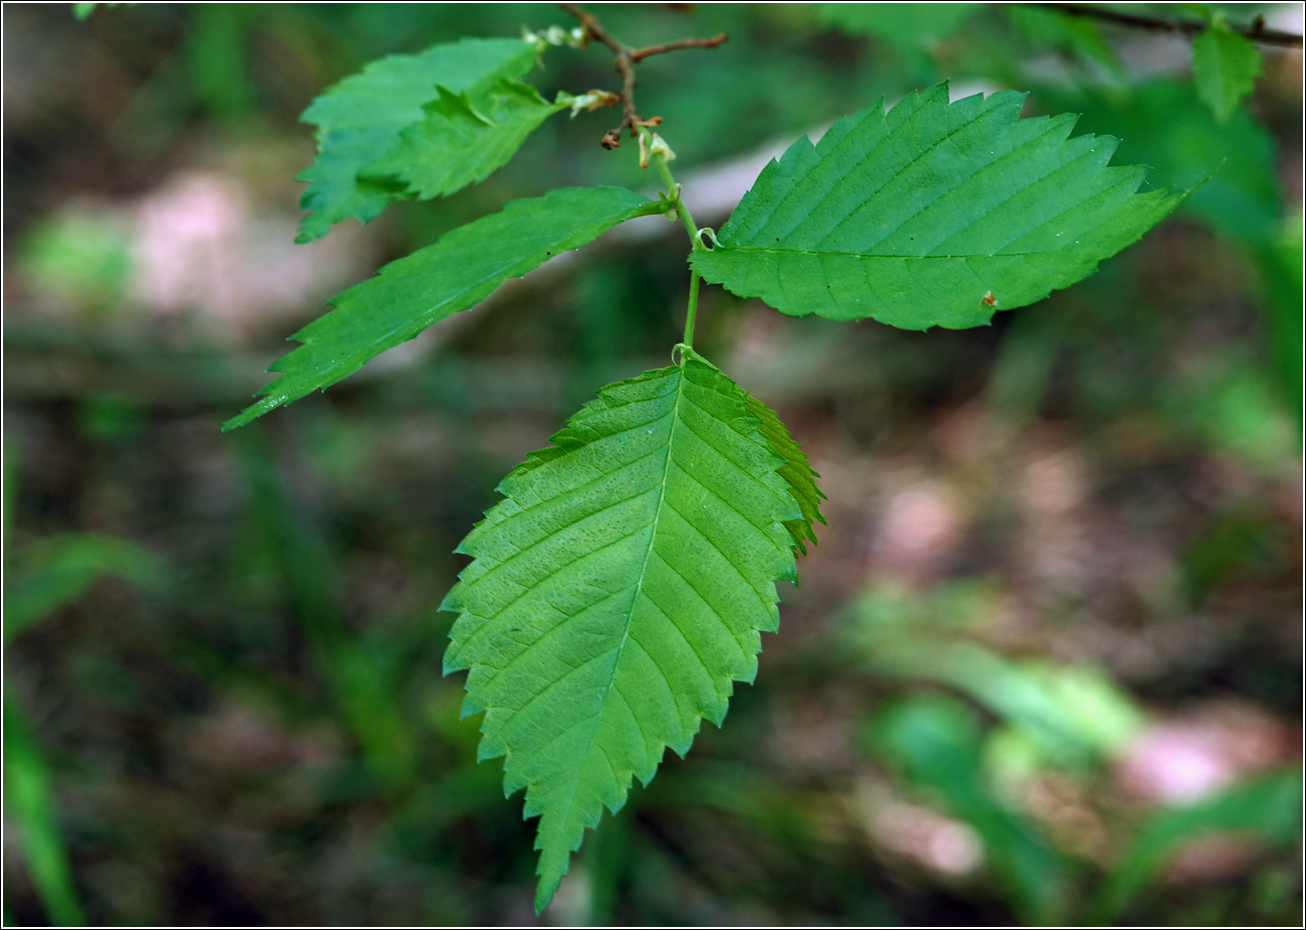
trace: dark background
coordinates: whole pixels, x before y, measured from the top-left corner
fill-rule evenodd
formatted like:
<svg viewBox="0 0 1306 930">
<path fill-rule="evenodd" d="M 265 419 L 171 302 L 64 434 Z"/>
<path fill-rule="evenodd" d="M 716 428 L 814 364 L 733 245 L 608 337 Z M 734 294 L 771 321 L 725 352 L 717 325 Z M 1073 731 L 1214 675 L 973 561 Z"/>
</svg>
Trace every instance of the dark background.
<svg viewBox="0 0 1306 930">
<path fill-rule="evenodd" d="M 955 924 L 1094 922 L 1299 925 L 1301 914 L 1301 52 L 1268 49 L 1253 98 L 1223 125 L 1195 97 L 1187 38 L 981 7 L 943 36 L 841 31 L 808 6 L 593 7 L 632 46 L 729 30 L 727 45 L 651 59 L 640 68 L 639 109 L 660 116 L 698 222 L 718 226 L 772 151 L 866 106 L 950 77 L 954 94 L 1030 89 L 1029 113 L 1083 112 L 1078 129 L 1123 137 L 1116 163 L 1152 165 L 1148 185 L 1191 184 L 1221 167 L 1179 213 L 1079 285 L 971 331 L 914 333 L 783 315 L 710 286 L 702 293 L 697 348 L 780 413 L 821 474 L 829 524 L 782 596 L 782 633 L 766 637 L 757 683 L 738 686 L 723 730 L 706 725 L 686 761 L 669 754 L 654 781 L 588 838 L 544 923 Z M 600 149 L 611 112 L 546 122 L 504 170 L 447 200 L 397 205 L 365 228 L 350 220 L 313 245 L 294 246 L 300 171 L 313 161 L 312 129 L 296 119 L 315 94 L 375 58 L 457 39 L 573 24 L 553 6 L 301 5 L 127 5 L 75 20 L 69 4 L 4 5 L 5 922 L 123 924 L 530 923 L 535 855 L 519 797 L 503 800 L 499 760 L 475 764 L 476 719 L 458 720 L 463 677 L 439 675 L 450 615 L 435 610 L 465 561 L 451 550 L 491 503 L 498 480 L 603 384 L 665 363 L 684 318 L 686 244 L 680 226 L 649 219 L 529 276 L 328 390 L 225 436 L 218 425 L 246 405 L 288 337 L 336 293 L 467 220 L 560 185 L 613 183 L 651 190 L 631 145 Z M 546 93 L 617 87 L 606 50 L 553 49 L 530 79 Z M 1269 5 L 1270 24 L 1301 32 L 1300 4 Z"/>
</svg>

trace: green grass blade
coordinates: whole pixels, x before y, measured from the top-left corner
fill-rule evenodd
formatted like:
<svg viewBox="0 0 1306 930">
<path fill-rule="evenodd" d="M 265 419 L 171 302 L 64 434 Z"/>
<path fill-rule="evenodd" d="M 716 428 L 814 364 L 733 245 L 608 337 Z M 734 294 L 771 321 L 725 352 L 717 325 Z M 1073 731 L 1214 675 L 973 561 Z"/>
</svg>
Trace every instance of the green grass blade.
<svg viewBox="0 0 1306 930">
<path fill-rule="evenodd" d="M 53 926 L 81 926 L 85 923 L 72 879 L 67 854 L 56 822 L 46 763 L 24 721 L 19 715 L 14 697 L 6 694 L 3 718 L 4 791 L 6 815 L 15 821 L 24 858 L 39 896 Z"/>
</svg>

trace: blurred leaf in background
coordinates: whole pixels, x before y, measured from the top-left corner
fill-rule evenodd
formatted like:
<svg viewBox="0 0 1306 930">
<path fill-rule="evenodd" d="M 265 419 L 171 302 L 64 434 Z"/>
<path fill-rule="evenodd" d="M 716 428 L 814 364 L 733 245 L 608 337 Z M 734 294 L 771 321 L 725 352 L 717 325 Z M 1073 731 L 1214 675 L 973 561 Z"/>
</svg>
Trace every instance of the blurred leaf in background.
<svg viewBox="0 0 1306 930">
<path fill-rule="evenodd" d="M 27 545 L 7 555 L 4 622 L 4 636 L 7 641 L 60 607 L 77 599 L 97 580 L 107 574 L 116 575 L 147 590 L 156 590 L 166 582 L 167 574 L 164 564 L 153 554 L 125 540 L 99 535 L 77 533 L 48 538 Z"/>
<path fill-rule="evenodd" d="M 869 725 L 869 742 L 875 754 L 903 772 L 914 788 L 935 793 L 947 809 L 973 826 L 984 841 L 985 851 L 1001 881 L 1010 886 L 1024 919 L 1031 923 L 1055 924 L 1064 906 L 1066 872 L 1060 858 L 1023 819 L 1004 807 L 985 786 L 980 765 L 980 724 L 975 714 L 959 701 L 947 697 L 926 695 L 906 699 L 880 713 Z"/>
<path fill-rule="evenodd" d="M 1303 778 L 1300 769 L 1277 774 L 1242 785 L 1195 804 L 1157 814 L 1146 826 L 1104 884 L 1095 903 L 1097 919 L 1110 923 L 1117 921 L 1129 902 L 1155 879 L 1168 858 L 1186 841 L 1218 832 L 1230 833 L 1258 841 L 1268 846 L 1286 846 L 1300 842 L 1302 826 Z"/>
<path fill-rule="evenodd" d="M 44 295 L 90 311 L 115 309 L 126 296 L 133 270 L 131 229 L 119 217 L 77 209 L 69 209 L 49 216 L 26 235 L 20 246 L 19 264 L 23 272 Z"/>
<path fill-rule="evenodd" d="M 69 866 L 66 850 L 61 836 L 51 790 L 51 781 L 45 760 L 17 709 L 15 700 L 7 696 L 5 701 L 3 734 L 5 802 L 6 812 L 16 822 L 23 859 L 47 911 L 51 926 L 83 926 L 85 921 Z M 7 908 L 5 922 L 10 922 Z"/>
<path fill-rule="evenodd" d="M 7 645 L 34 624 L 82 596 L 100 577 L 112 573 L 147 590 L 160 588 L 166 581 L 166 566 L 152 553 L 122 539 L 76 532 L 41 540 L 11 551 L 9 525 L 13 513 L 18 457 L 16 445 L 7 445 L 4 467 L 5 485 L 5 558 L 3 610 L 3 642 Z M 49 769 L 45 759 L 20 710 L 20 701 L 6 686 L 4 705 L 4 777 L 6 809 L 18 825 L 23 858 L 53 925 L 81 926 L 84 921 L 59 825 Z"/>
<path fill-rule="evenodd" d="M 1232 30 L 1222 15 L 1216 15 L 1209 27 L 1193 40 L 1194 80 L 1199 98 L 1210 107 L 1219 123 L 1226 123 L 1241 101 L 1252 93 L 1254 81 L 1261 73 L 1261 58 L 1253 42 Z"/>
</svg>

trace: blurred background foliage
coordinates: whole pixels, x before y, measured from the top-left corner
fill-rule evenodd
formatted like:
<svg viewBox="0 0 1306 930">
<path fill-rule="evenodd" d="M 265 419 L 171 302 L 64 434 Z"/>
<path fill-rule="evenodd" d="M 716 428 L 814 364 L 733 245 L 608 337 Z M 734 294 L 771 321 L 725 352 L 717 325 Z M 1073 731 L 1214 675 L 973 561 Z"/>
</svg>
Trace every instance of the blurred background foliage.
<svg viewBox="0 0 1306 930">
<path fill-rule="evenodd" d="M 783 415 L 823 476 L 829 526 L 783 598 L 781 635 L 767 638 L 756 685 L 739 687 L 724 729 L 710 728 L 589 839 L 543 923 L 1101 923 L 1301 925 L 1302 52 L 1267 47 L 1253 95 L 1224 123 L 1196 96 L 1190 40 L 1025 6 L 653 5 L 594 7 L 614 34 L 637 46 L 728 30 L 726 46 L 650 59 L 640 68 L 640 111 L 661 115 L 696 217 L 717 226 L 772 153 L 844 115 L 947 77 L 955 94 L 1029 89 L 1028 113 L 1082 112 L 1079 129 L 1121 137 L 1117 162 L 1150 164 L 1152 185 L 1205 183 L 1178 215 L 1082 284 L 976 331 L 915 333 L 782 315 L 710 288 L 700 303 L 701 350 Z M 314 245 L 294 246 L 300 171 L 313 160 L 313 139 L 296 117 L 318 92 L 378 56 L 570 22 L 546 5 L 103 5 L 78 22 L 69 5 L 4 5 L 5 923 L 328 924 L 530 923 L 534 854 L 518 801 L 502 799 L 500 762 L 475 763 L 476 720 L 458 720 L 462 681 L 439 676 L 449 616 L 435 610 L 463 562 L 451 549 L 495 499 L 494 485 L 602 384 L 663 363 L 678 334 L 687 283 L 679 228 L 652 217 L 548 265 L 329 390 L 225 437 L 217 425 L 243 406 L 290 334 L 335 293 L 463 222 L 561 184 L 653 186 L 628 147 L 600 149 L 609 114 L 549 121 L 502 172 L 444 201 L 396 206 L 366 228 L 348 222 Z M 615 85 L 605 52 L 554 49 L 532 79 L 547 94 Z M 1224 4 L 1214 11 L 1301 33 L 1301 4 Z M 1173 18 L 1189 11 L 1158 3 L 1130 8 Z"/>
</svg>

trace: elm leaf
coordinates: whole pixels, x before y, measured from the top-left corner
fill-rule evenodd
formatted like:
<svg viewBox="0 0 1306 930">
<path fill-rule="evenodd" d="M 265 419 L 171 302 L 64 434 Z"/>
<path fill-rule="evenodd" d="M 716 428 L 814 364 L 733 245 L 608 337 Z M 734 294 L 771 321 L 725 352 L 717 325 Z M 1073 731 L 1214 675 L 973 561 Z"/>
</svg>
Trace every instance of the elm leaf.
<svg viewBox="0 0 1306 930">
<path fill-rule="evenodd" d="M 796 579 L 793 523 L 805 520 L 791 483 L 781 473 L 796 457 L 777 453 L 767 429 L 743 390 L 703 358 L 683 346 L 682 363 L 605 387 L 541 450 L 508 475 L 498 490 L 504 495 L 456 550 L 475 557 L 441 607 L 459 613 L 444 661 L 445 672 L 469 669 L 463 716 L 484 712 L 479 759 L 505 756 L 505 791 L 525 790 L 525 816 L 539 816 L 537 913 L 549 903 L 586 829 L 597 826 L 605 806 L 615 813 L 624 804 L 633 779 L 651 781 L 667 746 L 684 756 L 704 718 L 721 724 L 735 681 L 753 681 L 762 631 L 775 632 L 779 621 L 775 581 Z"/>
<path fill-rule="evenodd" d="M 424 329 L 456 312 L 469 309 L 510 278 L 520 276 L 544 263 L 550 257 L 590 242 L 611 227 L 633 217 L 664 211 L 667 207 L 623 189 L 598 187 L 556 189 L 543 197 L 509 202 L 501 213 L 489 215 L 451 231 L 434 244 L 383 267 L 378 275 L 333 298 L 334 309 L 290 337 L 305 344 L 278 360 L 269 370 L 284 373 L 260 392 L 265 397 L 222 425 L 224 431 L 249 423 L 258 416 L 336 382 L 361 368 L 371 358 L 418 335 Z"/>
<path fill-rule="evenodd" d="M 1082 279 L 1170 213 L 1187 194 L 1170 190 L 1137 193 L 1146 171 L 1141 167 L 1107 167 L 1118 141 L 1105 135 L 1069 138 L 1075 115 L 1018 119 L 1025 95 L 1009 91 L 949 102 L 946 82 L 907 98 L 886 114 L 881 102 L 835 124 L 814 147 L 805 137 L 765 168 L 718 235 L 719 247 L 691 254 L 690 265 L 707 279 L 742 297 L 758 297 L 784 313 L 847 320 L 870 318 L 905 329 L 962 328 L 986 324 L 994 311 L 1027 305 Z"/>
</svg>

